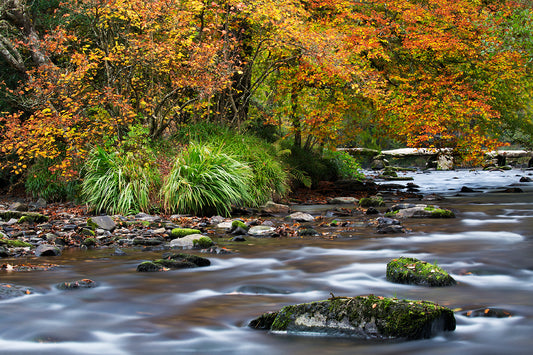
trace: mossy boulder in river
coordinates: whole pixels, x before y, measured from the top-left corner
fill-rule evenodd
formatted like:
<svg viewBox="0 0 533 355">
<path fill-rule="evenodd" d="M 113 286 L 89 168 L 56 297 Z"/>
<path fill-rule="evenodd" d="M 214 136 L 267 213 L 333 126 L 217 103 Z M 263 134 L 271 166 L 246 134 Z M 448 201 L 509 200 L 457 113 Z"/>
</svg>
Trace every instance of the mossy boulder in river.
<svg viewBox="0 0 533 355">
<path fill-rule="evenodd" d="M 316 334 L 336 336 L 347 336 L 366 339 L 414 339 L 429 338 L 441 332 L 455 330 L 456 323 L 453 311 L 447 308 L 428 301 L 422 301 L 400 300 L 369 295 L 354 297 L 333 297 L 327 300 L 287 306 L 276 312 L 266 313 L 248 323 L 250 327 L 291 334 Z"/>
<path fill-rule="evenodd" d="M 386 277 L 388 281 L 403 284 L 410 284 L 433 287 L 438 286 L 451 286 L 456 284 L 456 281 L 445 271 L 435 264 L 433 264 L 413 258 L 402 257 L 391 261 L 387 265 Z"/>
</svg>

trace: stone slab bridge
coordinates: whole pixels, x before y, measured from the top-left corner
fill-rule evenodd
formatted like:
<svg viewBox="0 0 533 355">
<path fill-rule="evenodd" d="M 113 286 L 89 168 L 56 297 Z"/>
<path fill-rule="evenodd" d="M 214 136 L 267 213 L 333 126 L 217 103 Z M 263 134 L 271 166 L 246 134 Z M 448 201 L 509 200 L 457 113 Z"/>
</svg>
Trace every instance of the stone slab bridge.
<svg viewBox="0 0 533 355">
<path fill-rule="evenodd" d="M 409 157 L 426 156 L 431 163 L 432 161 L 438 170 L 449 170 L 454 168 L 454 152 L 452 148 L 404 148 L 380 151 L 366 148 L 337 148 L 338 151 L 345 151 L 353 155 L 369 155 L 373 156 L 374 161 L 378 161 L 389 158 L 402 158 Z M 485 153 L 488 161 L 495 166 L 504 166 L 508 164 L 508 160 L 513 159 L 526 158 L 528 167 L 533 167 L 533 151 L 523 150 L 498 150 Z"/>
</svg>

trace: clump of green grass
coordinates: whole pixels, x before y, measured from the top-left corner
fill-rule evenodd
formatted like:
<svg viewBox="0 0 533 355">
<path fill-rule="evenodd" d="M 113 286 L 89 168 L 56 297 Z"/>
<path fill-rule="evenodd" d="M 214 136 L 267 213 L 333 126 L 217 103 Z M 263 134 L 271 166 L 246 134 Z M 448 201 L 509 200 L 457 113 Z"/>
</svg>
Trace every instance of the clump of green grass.
<svg viewBox="0 0 533 355">
<path fill-rule="evenodd" d="M 290 173 L 288 168 L 283 161 L 283 155 L 288 152 L 280 149 L 275 145 L 268 143 L 250 133 L 241 134 L 227 127 L 209 123 L 200 123 L 183 127 L 174 138 L 183 143 L 205 144 L 220 149 L 220 152 L 228 155 L 246 165 L 252 170 L 249 181 L 249 192 L 253 206 L 259 206 L 276 197 L 284 197 L 289 191 Z"/>
<path fill-rule="evenodd" d="M 85 175 L 82 184 L 82 194 L 87 204 L 97 212 L 105 211 L 109 213 L 133 214 L 142 211 L 150 211 L 153 192 L 157 189 L 160 179 L 158 170 L 152 166 L 153 160 L 149 153 L 135 155 L 131 152 L 108 152 L 100 147 L 95 147 L 85 165 Z M 144 162 L 142 157 L 149 160 Z"/>
<path fill-rule="evenodd" d="M 191 143 L 188 148 L 179 154 L 173 166 L 162 187 L 161 192 L 164 208 L 168 213 L 186 213 L 198 215 L 205 215 L 211 213 L 215 213 L 223 215 L 230 215 L 232 204 L 239 205 L 253 204 L 253 200 L 250 193 L 251 168 L 223 152 L 221 146 L 213 147 L 196 143 Z"/>
</svg>

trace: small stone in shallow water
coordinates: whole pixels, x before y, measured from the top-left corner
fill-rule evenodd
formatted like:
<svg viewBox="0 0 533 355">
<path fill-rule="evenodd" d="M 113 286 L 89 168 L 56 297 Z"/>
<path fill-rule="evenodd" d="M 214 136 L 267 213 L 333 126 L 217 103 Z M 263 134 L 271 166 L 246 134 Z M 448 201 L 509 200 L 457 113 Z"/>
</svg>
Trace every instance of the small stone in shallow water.
<svg viewBox="0 0 533 355">
<path fill-rule="evenodd" d="M 289 215 L 289 219 L 290 219 L 297 222 L 311 222 L 315 220 L 315 218 L 311 215 L 307 213 L 300 212 L 296 212 Z"/>
<path fill-rule="evenodd" d="M 462 315 L 469 317 L 479 317 L 500 318 L 509 318 L 513 316 L 513 313 L 509 311 L 503 309 L 497 308 L 481 308 L 479 309 L 471 310 L 463 312 L 462 311 Z"/>
<path fill-rule="evenodd" d="M 76 289 L 89 288 L 93 288 L 97 286 L 96 282 L 90 279 L 84 279 L 75 281 L 67 282 L 63 282 L 56 285 L 57 288 L 61 290 L 69 290 Z"/>
<path fill-rule="evenodd" d="M 33 289 L 28 287 L 13 284 L 5 283 L 0 283 L 0 299 L 5 299 L 27 295 L 34 293 Z"/>
<path fill-rule="evenodd" d="M 57 246 L 48 244 L 41 244 L 36 248 L 35 252 L 35 256 L 57 256 L 61 255 L 61 250 Z"/>
</svg>

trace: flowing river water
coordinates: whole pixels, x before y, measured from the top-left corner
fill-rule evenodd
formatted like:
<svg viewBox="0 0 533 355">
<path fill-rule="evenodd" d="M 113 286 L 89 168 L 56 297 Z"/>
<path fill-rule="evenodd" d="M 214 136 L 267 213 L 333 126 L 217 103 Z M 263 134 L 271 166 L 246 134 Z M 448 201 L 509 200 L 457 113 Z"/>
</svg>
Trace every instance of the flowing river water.
<svg viewBox="0 0 533 355">
<path fill-rule="evenodd" d="M 339 233 L 334 229 L 322 231 L 338 237 L 309 239 L 249 239 L 243 243 L 230 245 L 238 254 L 208 256 L 213 264 L 209 267 L 156 273 L 138 273 L 135 268 L 141 261 L 158 258 L 162 253 L 127 250 L 128 256 L 111 256 L 112 249 L 65 251 L 61 257 L 24 260 L 2 259 L 3 263 L 55 263 L 61 266 L 50 271 L 28 272 L 1 272 L 0 281 L 34 288 L 36 294 L 0 301 L 1 326 L 0 337 L 0 354 L 312 354 L 527 354 L 533 346 L 533 183 L 522 184 L 523 193 L 498 193 L 499 188 L 516 182 L 529 171 L 514 170 L 505 172 L 453 171 L 448 172 L 410 173 L 424 193 L 438 193 L 446 196 L 446 200 L 435 202 L 441 207 L 454 209 L 456 219 L 414 219 L 403 222 L 411 233 L 376 235 L 371 228 L 363 226 Z M 514 316 L 507 318 L 469 317 L 457 310 L 457 330 L 427 340 L 381 343 L 376 341 L 272 334 L 247 328 L 247 322 L 264 312 L 279 309 L 284 305 L 326 299 L 332 292 L 337 296 L 376 295 L 429 300 L 454 309 L 503 308 Z M 409 256 L 437 263 L 458 281 L 457 287 L 431 288 L 393 284 L 385 280 L 386 262 L 400 256 Z M 61 291 L 54 288 L 56 283 L 89 278 L 98 282 L 100 287 L 81 290 Z M 315 215 L 324 214 L 324 206 L 300 206 Z M 457 195 L 462 186 L 480 189 L 479 193 Z M 355 217 L 343 217 L 336 220 L 349 220 Z"/>
</svg>

